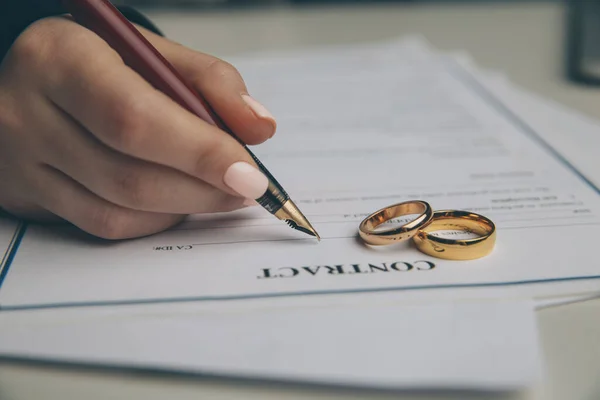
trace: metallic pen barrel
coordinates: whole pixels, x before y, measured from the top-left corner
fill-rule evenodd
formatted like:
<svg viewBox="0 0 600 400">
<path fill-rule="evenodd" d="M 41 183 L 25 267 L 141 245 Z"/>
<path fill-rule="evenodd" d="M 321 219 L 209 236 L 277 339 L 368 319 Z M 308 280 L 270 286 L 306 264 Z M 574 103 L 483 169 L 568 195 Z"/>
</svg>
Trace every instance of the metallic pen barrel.
<svg viewBox="0 0 600 400">
<path fill-rule="evenodd" d="M 262 207 L 279 219 L 284 221 L 292 228 L 315 237 L 320 240 L 319 235 L 299 209 L 293 202 L 283 188 L 255 155 L 245 146 L 246 149 L 253 159 L 261 171 L 269 179 L 269 185 L 265 194 L 256 200 Z"/>
</svg>

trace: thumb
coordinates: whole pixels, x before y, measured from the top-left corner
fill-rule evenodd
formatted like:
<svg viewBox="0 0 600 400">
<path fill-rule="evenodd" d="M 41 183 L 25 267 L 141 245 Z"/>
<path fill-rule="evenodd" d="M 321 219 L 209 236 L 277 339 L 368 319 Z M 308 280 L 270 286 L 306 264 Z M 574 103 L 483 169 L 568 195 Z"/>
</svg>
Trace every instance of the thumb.
<svg viewBox="0 0 600 400">
<path fill-rule="evenodd" d="M 178 71 L 201 95 L 210 105 L 216 113 L 241 141 L 252 146 L 261 143 L 272 137 L 276 130 L 276 123 L 275 119 L 265 106 L 249 95 L 248 91 L 243 79 L 237 69 L 228 63 L 215 57 L 187 48 L 155 34 L 143 28 L 138 28 L 145 36 Z"/>
</svg>

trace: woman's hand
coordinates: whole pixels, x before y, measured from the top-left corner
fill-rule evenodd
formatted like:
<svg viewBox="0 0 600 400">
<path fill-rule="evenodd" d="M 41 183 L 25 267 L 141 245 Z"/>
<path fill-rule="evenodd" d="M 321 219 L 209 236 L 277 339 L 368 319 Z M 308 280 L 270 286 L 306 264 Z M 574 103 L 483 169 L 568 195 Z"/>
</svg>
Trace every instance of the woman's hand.
<svg viewBox="0 0 600 400">
<path fill-rule="evenodd" d="M 122 62 L 121 58 L 98 36 L 67 18 L 48 18 L 34 23 L 18 38 L 0 66 L 0 207 L 17 216 L 36 221 L 63 219 L 96 236 L 111 239 L 131 238 L 155 233 L 176 224 L 188 214 L 227 211 L 242 207 L 245 200 L 260 197 L 267 189 L 267 180 L 255 167 L 250 156 L 237 141 L 222 131 L 198 118 L 155 89 Z M 216 58 L 188 49 L 140 28 L 152 43 L 207 100 L 216 112 L 244 143 L 260 144 L 275 133 L 276 123 L 268 111 L 248 95 L 244 82 L 235 68 Z"/>
</svg>

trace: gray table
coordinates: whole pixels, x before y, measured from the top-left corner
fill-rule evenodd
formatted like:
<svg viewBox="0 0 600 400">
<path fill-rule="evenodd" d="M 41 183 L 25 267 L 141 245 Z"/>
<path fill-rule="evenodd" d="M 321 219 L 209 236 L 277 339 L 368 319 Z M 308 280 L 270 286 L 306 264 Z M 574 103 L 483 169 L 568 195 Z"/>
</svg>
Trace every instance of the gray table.
<svg viewBox="0 0 600 400">
<path fill-rule="evenodd" d="M 439 49 L 466 49 L 483 67 L 502 70 L 517 84 L 600 119 L 600 90 L 579 87 L 564 80 L 562 71 L 563 11 L 559 5 L 536 4 L 439 6 L 433 5 L 390 5 L 374 7 L 329 7 L 208 13 L 201 14 L 156 12 L 148 13 L 169 36 L 182 43 L 223 58 L 252 50 L 297 48 L 320 44 L 353 43 L 394 37 L 404 34 L 420 33 Z M 104 372 L 25 365 L 0 364 L 0 400 L 40 399 L 167 399 L 208 398 L 214 400 L 235 398 L 252 399 L 399 399 L 456 399 L 505 398 L 462 394 L 388 394 L 244 383 L 231 381 Z M 539 323 L 547 378 L 531 392 L 508 397 L 512 399 L 600 399 L 600 321 L 600 299 L 539 311 Z"/>
</svg>

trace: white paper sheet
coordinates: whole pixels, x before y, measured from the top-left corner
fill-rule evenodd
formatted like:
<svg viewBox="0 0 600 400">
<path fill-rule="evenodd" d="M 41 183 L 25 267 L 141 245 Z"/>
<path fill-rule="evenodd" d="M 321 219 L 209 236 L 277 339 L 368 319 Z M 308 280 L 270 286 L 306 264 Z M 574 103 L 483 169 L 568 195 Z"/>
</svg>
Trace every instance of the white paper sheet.
<svg viewBox="0 0 600 400">
<path fill-rule="evenodd" d="M 284 68 L 271 62 L 244 73 L 254 93 L 278 115 L 280 130 L 278 137 L 256 149 L 257 154 L 285 186 L 324 238 L 321 244 L 293 231 L 260 208 L 222 215 L 196 216 L 169 232 L 134 241 L 109 244 L 77 237 L 72 230 L 29 227 L 0 291 L 0 305 L 3 309 L 88 304 L 184 300 L 211 300 L 313 294 L 449 287 L 490 286 L 598 278 L 600 271 L 590 252 L 600 231 L 600 198 L 596 188 L 539 139 L 541 134 L 519 120 L 465 68 L 457 63 L 433 62 L 414 54 L 404 60 L 397 54 L 379 53 L 381 58 L 352 56 L 357 63 L 335 63 L 335 56 L 324 60 L 312 70 L 304 66 Z M 466 262 L 442 261 L 425 256 L 407 244 L 374 250 L 363 246 L 356 238 L 357 225 L 365 215 L 385 205 L 414 198 L 428 200 L 434 208 L 466 209 L 485 214 L 498 224 L 498 242 L 493 254 L 483 259 Z M 574 257 L 589 260 L 584 263 L 574 262 Z"/>
<path fill-rule="evenodd" d="M 15 249 L 19 241 L 19 222 L 13 219 L 10 219 L 4 216 L 0 216 L 0 288 L 8 270 L 9 266 L 15 253 Z"/>
<path fill-rule="evenodd" d="M 339 307 L 292 309 L 258 309 L 241 313 L 226 306 L 208 309 L 199 305 L 153 305 L 137 312 L 123 309 L 95 313 L 92 318 L 73 310 L 77 317 L 68 319 L 69 311 L 62 309 L 62 318 L 53 318 L 42 311 L 30 311 L 41 314 L 32 325 L 32 316 L 22 313 L 0 313 L 0 353 L 5 359 L 10 357 L 150 370 L 164 370 L 222 376 L 389 389 L 444 389 L 511 390 L 524 388 L 539 379 L 541 374 L 536 324 L 531 303 L 483 302 L 478 303 L 450 303 L 439 305 L 364 307 Z"/>
</svg>

